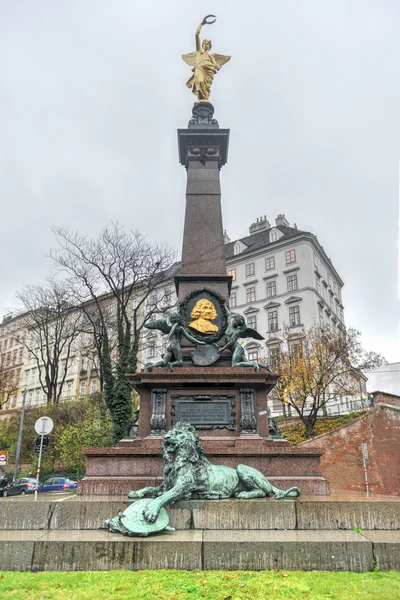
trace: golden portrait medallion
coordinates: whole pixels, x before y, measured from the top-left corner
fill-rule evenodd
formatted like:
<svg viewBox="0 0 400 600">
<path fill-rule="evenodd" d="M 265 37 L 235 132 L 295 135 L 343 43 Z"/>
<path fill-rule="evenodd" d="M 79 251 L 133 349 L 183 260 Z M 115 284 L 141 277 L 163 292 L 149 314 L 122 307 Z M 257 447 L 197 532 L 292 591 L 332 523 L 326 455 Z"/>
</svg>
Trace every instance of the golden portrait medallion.
<svg viewBox="0 0 400 600">
<path fill-rule="evenodd" d="M 196 303 L 189 316 L 194 320 L 188 324 L 190 327 L 204 334 L 213 334 L 219 330 L 218 326 L 210 322 L 216 319 L 218 315 L 214 305 L 211 301 L 205 298 L 201 298 Z"/>
</svg>

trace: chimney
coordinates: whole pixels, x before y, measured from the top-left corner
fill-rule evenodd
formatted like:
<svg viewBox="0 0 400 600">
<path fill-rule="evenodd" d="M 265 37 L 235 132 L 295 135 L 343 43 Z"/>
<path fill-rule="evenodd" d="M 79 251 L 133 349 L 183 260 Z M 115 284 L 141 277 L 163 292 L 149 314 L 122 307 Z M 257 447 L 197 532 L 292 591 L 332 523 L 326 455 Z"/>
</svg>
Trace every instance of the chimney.
<svg viewBox="0 0 400 600">
<path fill-rule="evenodd" d="M 258 217 L 254 223 L 249 227 L 249 234 L 253 234 L 270 229 L 271 226 L 265 214 L 264 216 Z"/>
<path fill-rule="evenodd" d="M 224 242 L 224 244 L 227 244 L 231 242 L 231 240 L 227 234 L 226 230 L 224 230 L 223 236 Z"/>
<path fill-rule="evenodd" d="M 279 225 L 286 226 L 290 226 L 288 221 L 286 219 L 284 214 L 280 214 L 276 217 L 275 222 L 276 226 L 281 226 Z"/>
</svg>

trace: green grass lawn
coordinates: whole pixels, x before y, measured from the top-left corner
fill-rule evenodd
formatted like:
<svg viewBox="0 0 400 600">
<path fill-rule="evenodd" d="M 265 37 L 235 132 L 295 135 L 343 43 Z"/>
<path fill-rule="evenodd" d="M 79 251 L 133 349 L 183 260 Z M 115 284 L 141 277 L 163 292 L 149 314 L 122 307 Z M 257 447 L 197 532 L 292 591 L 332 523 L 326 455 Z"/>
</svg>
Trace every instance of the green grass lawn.
<svg viewBox="0 0 400 600">
<path fill-rule="evenodd" d="M 214 600 L 278 600 L 282 599 L 351 600 L 363 599 L 384 600 L 393 600 L 400 599 L 400 572 L 345 573 L 320 571 L 310 572 L 288 571 L 266 571 L 262 572 L 224 571 L 141 571 L 137 572 L 123 571 L 95 572 L 47 572 L 43 573 L 19 572 L 0 572 L 0 598 L 40 600 L 91 600 L 99 598 L 101 600 L 152 600 L 156 599 L 169 600 L 203 599 Z"/>
</svg>

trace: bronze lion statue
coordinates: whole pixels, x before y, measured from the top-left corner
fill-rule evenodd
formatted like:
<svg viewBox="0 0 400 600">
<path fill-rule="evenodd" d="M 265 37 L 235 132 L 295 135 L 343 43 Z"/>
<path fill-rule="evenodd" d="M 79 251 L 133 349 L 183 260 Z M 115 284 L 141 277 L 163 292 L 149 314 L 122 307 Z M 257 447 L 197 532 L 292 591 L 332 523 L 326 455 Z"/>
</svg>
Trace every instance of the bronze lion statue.
<svg viewBox="0 0 400 600">
<path fill-rule="evenodd" d="M 187 423 L 178 423 L 164 436 L 163 456 L 165 463 L 163 484 L 158 487 L 146 487 L 128 494 L 128 498 L 155 498 L 143 509 L 143 516 L 149 523 L 153 523 L 157 518 L 162 507 L 181 500 L 198 499 L 210 499 L 210 500 L 234 498 L 248 499 L 272 496 L 278 499 L 289 497 L 295 498 L 301 494 L 298 487 L 292 487 L 285 491 L 274 487 L 261 472 L 249 466 L 239 465 L 235 468 L 211 464 L 205 455 L 203 447 L 194 427 Z"/>
</svg>

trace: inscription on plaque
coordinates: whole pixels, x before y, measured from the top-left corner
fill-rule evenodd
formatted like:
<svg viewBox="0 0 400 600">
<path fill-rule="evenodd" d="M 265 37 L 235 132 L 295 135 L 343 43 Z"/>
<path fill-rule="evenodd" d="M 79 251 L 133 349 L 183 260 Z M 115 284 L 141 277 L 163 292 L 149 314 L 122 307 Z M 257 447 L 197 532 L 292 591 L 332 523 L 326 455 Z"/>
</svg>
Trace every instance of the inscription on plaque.
<svg viewBox="0 0 400 600">
<path fill-rule="evenodd" d="M 199 396 L 183 397 L 172 397 L 172 423 L 185 422 L 192 424 L 197 429 L 220 429 L 225 428 L 230 430 L 234 429 L 234 396 Z"/>
</svg>

